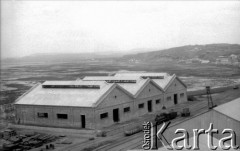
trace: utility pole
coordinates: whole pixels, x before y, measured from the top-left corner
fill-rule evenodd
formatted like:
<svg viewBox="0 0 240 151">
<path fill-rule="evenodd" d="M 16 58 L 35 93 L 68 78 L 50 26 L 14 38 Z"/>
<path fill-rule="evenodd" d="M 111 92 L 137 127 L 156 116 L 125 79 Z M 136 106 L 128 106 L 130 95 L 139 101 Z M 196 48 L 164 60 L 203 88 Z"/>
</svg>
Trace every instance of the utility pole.
<svg viewBox="0 0 240 151">
<path fill-rule="evenodd" d="M 217 105 L 214 106 L 211 94 L 210 90 L 210 86 L 206 86 L 206 90 L 208 102 L 208 108 L 211 109 Z"/>
</svg>

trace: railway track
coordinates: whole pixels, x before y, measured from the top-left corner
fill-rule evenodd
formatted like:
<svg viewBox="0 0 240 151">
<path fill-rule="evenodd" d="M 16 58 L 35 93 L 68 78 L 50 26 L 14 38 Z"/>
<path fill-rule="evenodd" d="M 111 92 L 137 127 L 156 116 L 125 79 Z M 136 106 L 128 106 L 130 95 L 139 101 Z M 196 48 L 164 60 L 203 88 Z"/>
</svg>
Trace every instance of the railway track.
<svg viewBox="0 0 240 151">
<path fill-rule="evenodd" d="M 117 148 L 123 144 L 130 142 L 134 140 L 139 140 L 137 139 L 142 138 L 141 135 L 142 137 L 142 133 L 138 133 L 134 135 L 133 135 L 130 137 L 122 137 L 118 139 L 115 141 L 117 143 L 112 143 L 108 145 L 104 146 L 94 149 L 94 151 L 101 151 L 114 150 L 112 149 Z"/>
<path fill-rule="evenodd" d="M 142 144 L 143 134 L 142 132 L 135 134 L 131 136 L 120 138 L 115 141 L 117 143 L 113 143 L 102 146 L 95 149 L 93 150 L 96 151 L 123 151 L 131 149 L 135 149 L 141 147 Z M 205 101 L 201 101 L 201 102 L 190 104 L 187 106 L 178 107 L 176 110 L 180 110 L 184 108 L 188 107 L 192 109 L 192 112 L 190 112 L 195 114 L 202 110 L 206 110 L 207 104 L 207 102 Z M 178 117 L 177 119 L 173 120 L 172 121 L 173 124 L 186 118 L 182 117 Z"/>
<path fill-rule="evenodd" d="M 138 147 L 141 146 L 142 143 L 143 133 L 141 132 L 124 138 L 123 134 L 114 135 L 106 138 L 102 137 L 101 140 L 98 137 L 96 140 L 83 142 L 81 143 L 72 145 L 62 149 L 59 151 L 76 151 L 83 150 L 89 147 L 89 146 L 93 146 L 97 144 L 100 144 L 106 142 L 106 144 L 95 148 L 93 151 L 116 151 L 120 150 L 122 151 L 130 149 L 133 149 Z M 187 105 L 182 105 L 181 107 L 177 107 L 176 110 L 179 111 L 184 108 L 188 107 L 192 109 L 193 111 L 197 112 L 202 109 L 207 107 L 207 103 L 206 101 L 202 101 L 197 103 L 192 103 L 186 106 Z M 179 117 L 178 119 L 177 117 L 177 121 L 184 119 L 183 117 Z M 113 141 L 110 143 L 108 143 L 109 140 Z M 175 120 L 171 121 L 174 122 Z"/>
<path fill-rule="evenodd" d="M 91 146 L 93 146 L 97 144 L 103 143 L 104 142 L 113 141 L 123 137 L 123 134 L 117 134 L 119 135 L 114 135 L 110 137 L 100 137 L 94 140 L 90 141 L 89 140 L 87 141 L 76 144 L 73 144 L 66 147 L 62 148 L 59 150 L 57 151 L 78 151 L 83 150 Z"/>
<path fill-rule="evenodd" d="M 100 145 L 95 148 L 91 150 L 98 151 L 123 151 L 131 149 L 137 149 L 141 148 L 143 136 L 142 132 L 130 136 L 126 137 L 125 137 L 121 134 L 120 134 L 109 136 L 105 138 L 100 138 L 103 140 L 97 139 L 95 140 L 73 145 L 63 151 L 68 150 L 74 151 L 74 150 L 78 151 L 93 145 L 102 143 L 106 142 L 106 144 Z M 179 105 L 171 108 L 178 112 L 182 111 L 182 109 L 187 107 L 190 108 L 191 113 L 191 117 L 194 115 L 198 114 L 203 113 L 208 110 L 208 101 L 204 100 L 197 102 L 196 101 L 180 104 Z M 225 94 L 227 95 L 217 97 L 214 99 L 214 103 L 219 105 L 223 103 L 227 100 L 232 100 L 231 95 L 232 94 Z M 187 118 L 184 117 L 178 117 L 177 119 L 171 120 L 172 124 L 176 124 Z M 109 143 L 108 142 L 109 140 L 113 142 Z"/>
</svg>

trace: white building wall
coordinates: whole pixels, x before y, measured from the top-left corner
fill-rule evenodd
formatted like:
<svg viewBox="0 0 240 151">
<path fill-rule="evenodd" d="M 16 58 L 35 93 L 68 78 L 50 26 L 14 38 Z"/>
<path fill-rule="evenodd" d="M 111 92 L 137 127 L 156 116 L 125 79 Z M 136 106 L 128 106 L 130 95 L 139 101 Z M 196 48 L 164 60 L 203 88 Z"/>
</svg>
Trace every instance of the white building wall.
<svg viewBox="0 0 240 151">
<path fill-rule="evenodd" d="M 148 103 L 147 103 L 150 99 L 152 102 L 152 112 L 160 111 L 162 108 L 164 100 L 163 96 L 163 92 L 161 90 L 151 83 L 149 83 L 140 93 L 136 99 L 134 99 L 129 96 L 120 90 L 118 89 L 113 90 L 98 106 L 95 110 L 95 121 L 97 126 L 96 127 L 108 126 L 114 124 L 113 117 L 113 109 L 119 108 L 119 116 L 120 122 L 126 121 L 136 117 L 142 116 L 143 115 L 149 113 L 148 108 Z M 102 113 L 108 113 L 108 117 L 103 119 L 100 119 L 100 114 L 104 114 Z M 125 106 L 126 107 L 130 107 L 130 111 L 126 113 L 124 111 Z M 139 108 L 139 104 L 143 104 L 141 103 L 145 104 L 143 108 Z M 157 100 L 160 99 L 160 103 L 156 105 L 156 100 Z"/>
<path fill-rule="evenodd" d="M 110 92 L 112 93 L 109 93 L 107 97 L 97 106 L 97 109 L 105 108 L 111 106 L 118 105 L 126 103 L 133 102 L 133 98 L 127 94 L 123 92 L 123 91 L 118 88 L 115 88 L 115 89 Z"/>
<path fill-rule="evenodd" d="M 149 84 L 145 86 L 145 87 L 141 92 L 136 99 L 149 98 L 151 98 L 153 96 L 159 95 L 164 93 L 158 88 L 150 82 L 151 83 L 147 83 Z"/>
<path fill-rule="evenodd" d="M 187 101 L 187 92 L 186 94 L 187 90 L 185 86 L 184 88 L 184 85 L 176 79 L 174 79 L 174 80 L 168 88 L 165 93 L 164 98 L 165 102 L 164 103 L 165 107 L 172 107 L 174 104 L 175 106 L 174 101 L 174 94 L 177 94 L 177 104 L 182 103 Z M 184 95 L 181 95 L 182 94 Z M 169 99 L 170 98 L 172 99 Z"/>
<path fill-rule="evenodd" d="M 48 106 L 44 106 L 24 105 L 16 105 L 16 114 L 17 118 L 16 119 L 20 124 L 33 125 L 43 126 L 62 127 L 82 128 L 81 117 L 81 115 L 85 115 L 86 122 L 86 128 L 94 128 L 94 113 L 92 108 L 77 107 L 66 107 Z M 59 119 L 57 118 L 57 114 L 67 114 L 69 118 L 65 119 Z M 45 118 L 38 117 L 38 113 L 47 113 L 49 117 Z"/>
<path fill-rule="evenodd" d="M 86 128 L 96 129 L 114 124 L 113 117 L 113 109 L 119 108 L 119 116 L 120 122 L 126 121 L 143 115 L 149 113 L 148 108 L 148 101 L 151 100 L 152 102 L 152 112 L 156 112 L 161 110 L 163 106 L 169 107 L 174 105 L 174 94 L 177 94 L 178 99 L 178 103 L 185 102 L 187 101 L 186 89 L 176 78 L 164 94 L 157 86 L 156 86 L 151 82 L 145 87 L 135 99 L 130 96 L 119 88 L 116 88 L 109 93 L 106 97 L 96 108 L 84 107 L 66 107 L 58 106 L 60 107 L 50 106 L 45 106 L 23 105 L 16 105 L 16 111 L 17 119 L 20 119 L 21 124 L 35 125 L 44 126 L 63 127 L 82 128 L 81 115 L 85 115 L 86 123 Z M 68 119 L 57 119 L 57 113 L 68 114 Z M 39 112 L 44 113 L 48 113 L 48 118 L 38 118 L 37 113 Z M 100 120 L 100 114 L 108 112 L 108 117 Z M 124 112 L 124 108 L 130 107 L 130 112 Z M 144 103 L 144 107 L 139 109 L 139 104 Z M 160 100 L 160 104 L 156 104 L 156 100 Z M 167 100 L 167 97 L 171 97 L 171 100 Z M 182 97 L 179 95 L 184 94 Z"/>
<path fill-rule="evenodd" d="M 135 111 L 134 116 L 136 117 L 141 116 L 149 112 L 148 109 L 148 101 L 152 100 L 152 112 L 154 112 L 158 111 L 162 108 L 164 100 L 163 96 L 163 92 L 158 88 L 150 82 L 141 92 L 138 96 L 134 101 L 134 105 Z M 139 104 L 141 104 L 144 103 L 144 108 L 139 108 Z M 156 104 L 156 100 L 157 100 L 160 99 L 160 104 Z"/>
<path fill-rule="evenodd" d="M 132 113 L 134 113 L 134 110 L 133 103 L 134 105 L 133 98 L 118 88 L 117 88 L 113 90 L 108 95 L 95 109 L 95 119 L 96 127 L 98 128 L 107 126 L 111 125 L 115 123 L 113 120 L 113 109 L 118 109 L 119 118 L 119 122 L 123 122 L 124 121 L 129 120 L 134 117 Z M 100 114 L 104 114 L 102 113 L 107 113 L 108 115 L 108 117 L 102 119 L 100 118 Z M 124 113 L 124 108 L 126 107 L 130 107 L 130 111 L 128 112 Z"/>
</svg>

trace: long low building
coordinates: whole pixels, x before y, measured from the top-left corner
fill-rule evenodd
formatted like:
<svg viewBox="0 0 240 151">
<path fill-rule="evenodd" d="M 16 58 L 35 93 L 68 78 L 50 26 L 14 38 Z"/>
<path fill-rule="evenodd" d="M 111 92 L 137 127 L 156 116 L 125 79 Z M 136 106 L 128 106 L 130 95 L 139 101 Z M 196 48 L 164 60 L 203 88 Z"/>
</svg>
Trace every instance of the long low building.
<svg viewBox="0 0 240 151">
<path fill-rule="evenodd" d="M 238 149 L 231 148 L 234 146 L 240 146 L 240 111 L 239 113 L 240 105 L 240 98 L 236 99 L 231 101 L 220 105 L 212 109 L 194 116 L 189 119 L 180 122 L 172 126 L 168 127 L 164 133 L 165 138 L 170 142 L 177 137 L 180 138 L 178 137 L 180 136 L 175 133 L 177 129 L 183 128 L 188 132 L 190 140 L 190 145 L 193 146 L 193 141 L 197 139 L 194 138 L 194 131 L 202 129 L 206 131 L 210 129 L 210 125 L 212 124 L 212 129 L 216 129 L 217 131 L 213 132 L 212 136 L 212 145 L 218 147 L 215 149 L 211 149 L 207 146 L 211 143 L 209 143 L 211 140 L 206 137 L 208 135 L 205 133 L 199 133 L 199 140 L 198 142 L 200 151 L 217 150 L 221 150 L 219 151 L 225 150 L 219 146 L 220 140 L 225 140 L 224 142 L 225 146 L 233 145 L 228 149 L 224 149 L 227 150 L 232 150 L 239 151 L 239 147 Z M 163 147 L 157 150 L 161 151 L 164 151 L 169 150 L 164 147 Z M 182 151 L 191 150 L 189 149 L 183 148 Z M 179 145 L 177 146 L 181 146 L 182 140 Z M 234 132 L 235 133 L 230 133 L 230 131 Z M 228 139 L 225 138 L 227 137 Z M 193 150 L 195 149 L 190 149 Z"/>
<path fill-rule="evenodd" d="M 82 79 L 78 79 L 75 81 L 47 81 L 41 84 L 38 84 L 32 88 L 22 96 L 16 100 L 15 104 L 17 121 L 20 124 L 57 127 L 82 128 L 97 129 L 114 124 L 114 123 L 126 121 L 148 113 L 162 110 L 163 106 L 167 108 L 179 103 L 187 101 L 186 91 L 187 89 L 186 85 L 175 75 L 170 75 L 166 73 L 118 73 L 113 76 L 97 76 L 99 77 L 88 76 Z"/>
</svg>

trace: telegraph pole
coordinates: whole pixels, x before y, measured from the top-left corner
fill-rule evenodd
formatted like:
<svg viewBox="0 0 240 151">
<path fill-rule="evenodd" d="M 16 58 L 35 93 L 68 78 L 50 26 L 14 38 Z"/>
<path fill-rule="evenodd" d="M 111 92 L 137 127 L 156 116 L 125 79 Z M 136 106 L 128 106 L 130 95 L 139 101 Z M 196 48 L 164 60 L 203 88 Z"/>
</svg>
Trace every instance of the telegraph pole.
<svg viewBox="0 0 240 151">
<path fill-rule="evenodd" d="M 208 108 L 211 109 L 217 105 L 215 105 L 213 103 L 212 96 L 211 95 L 210 86 L 206 86 L 206 90 L 208 102 Z"/>
</svg>

